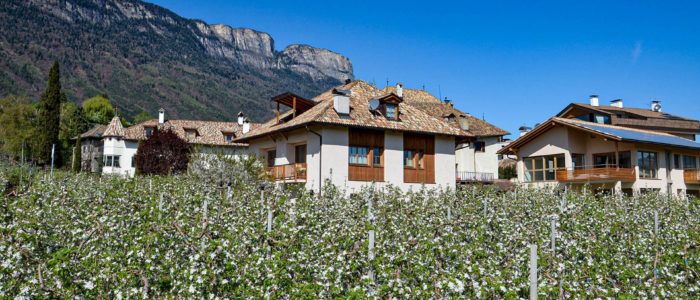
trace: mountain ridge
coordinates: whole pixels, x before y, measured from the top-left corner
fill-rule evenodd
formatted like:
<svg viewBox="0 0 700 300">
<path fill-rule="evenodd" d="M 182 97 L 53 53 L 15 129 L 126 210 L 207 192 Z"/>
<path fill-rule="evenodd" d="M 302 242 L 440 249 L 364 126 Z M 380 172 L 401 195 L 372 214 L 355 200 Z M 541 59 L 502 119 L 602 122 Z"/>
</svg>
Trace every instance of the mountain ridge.
<svg viewBox="0 0 700 300">
<path fill-rule="evenodd" d="M 100 93 L 108 94 L 122 114 L 132 116 L 143 110 L 153 113 L 160 107 L 165 107 L 171 117 L 226 120 L 232 120 L 238 111 L 243 111 L 257 122 L 272 116 L 270 97 L 281 92 L 290 91 L 309 97 L 354 77 L 351 59 L 327 49 L 313 47 L 303 43 L 289 45 L 281 50 L 276 50 L 272 36 L 265 32 L 243 27 L 235 28 L 225 24 L 208 24 L 201 20 L 184 18 L 158 5 L 135 0 L 36 0 L 24 1 L 10 0 L 0 3 L 0 96 L 11 94 L 22 94 L 35 98 L 42 92 L 47 70 L 53 60 L 58 60 L 62 65 L 62 81 L 69 98 L 75 102 Z"/>
</svg>

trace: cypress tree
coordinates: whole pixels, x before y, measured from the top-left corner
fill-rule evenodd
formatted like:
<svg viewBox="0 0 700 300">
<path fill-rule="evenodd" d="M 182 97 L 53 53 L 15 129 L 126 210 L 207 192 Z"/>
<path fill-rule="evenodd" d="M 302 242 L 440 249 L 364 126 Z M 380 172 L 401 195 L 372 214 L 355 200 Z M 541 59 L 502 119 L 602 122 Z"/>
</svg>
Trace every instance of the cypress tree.
<svg viewBox="0 0 700 300">
<path fill-rule="evenodd" d="M 73 172 L 78 173 L 82 171 L 82 153 L 81 138 L 79 135 L 76 140 L 76 141 L 73 152 L 72 168 Z"/>
<path fill-rule="evenodd" d="M 62 96 L 60 78 L 59 64 L 56 60 L 50 70 L 47 87 L 42 96 L 38 107 L 39 115 L 38 113 L 37 158 L 38 162 L 42 164 L 50 164 L 51 160 L 51 155 L 52 145 L 56 144 L 55 158 L 54 163 L 56 167 L 61 166 L 61 160 L 59 148 L 60 112 Z"/>
</svg>

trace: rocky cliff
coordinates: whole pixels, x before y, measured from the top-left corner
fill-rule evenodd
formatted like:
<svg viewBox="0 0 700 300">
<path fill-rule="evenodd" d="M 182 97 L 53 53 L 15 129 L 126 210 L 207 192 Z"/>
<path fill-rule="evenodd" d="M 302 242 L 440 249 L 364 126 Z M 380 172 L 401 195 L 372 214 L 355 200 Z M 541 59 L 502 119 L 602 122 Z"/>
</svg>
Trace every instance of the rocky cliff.
<svg viewBox="0 0 700 300">
<path fill-rule="evenodd" d="M 222 24 L 211 25 L 199 20 L 185 19 L 159 6 L 135 0 L 7 0 L 0 2 L 0 94 L 24 94 L 36 98 L 43 88 L 46 71 L 52 60 L 57 60 L 63 64 L 64 84 L 72 100 L 79 100 L 102 92 L 113 99 L 124 114 L 132 115 L 144 110 L 153 112 L 161 105 L 170 111 L 171 116 L 228 119 L 240 110 L 246 111 L 256 119 L 263 119 L 270 116 L 269 98 L 278 92 L 291 91 L 310 96 L 353 77 L 352 65 L 349 59 L 335 52 L 306 45 L 291 45 L 280 51 L 275 50 L 274 40 L 269 34 L 246 28 L 235 28 Z"/>
</svg>

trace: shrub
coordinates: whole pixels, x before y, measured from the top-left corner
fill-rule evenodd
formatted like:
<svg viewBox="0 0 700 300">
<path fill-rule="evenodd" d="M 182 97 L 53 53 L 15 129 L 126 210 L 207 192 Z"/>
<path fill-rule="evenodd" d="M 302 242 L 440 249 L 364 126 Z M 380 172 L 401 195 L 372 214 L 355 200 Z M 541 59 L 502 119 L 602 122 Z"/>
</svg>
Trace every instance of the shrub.
<svg viewBox="0 0 700 300">
<path fill-rule="evenodd" d="M 161 175 L 178 174 L 186 172 L 190 157 L 191 149 L 191 145 L 181 138 L 174 132 L 170 129 L 166 130 L 155 130 L 150 137 L 139 146 L 135 156 L 136 162 L 137 173 L 147 175 Z"/>
</svg>

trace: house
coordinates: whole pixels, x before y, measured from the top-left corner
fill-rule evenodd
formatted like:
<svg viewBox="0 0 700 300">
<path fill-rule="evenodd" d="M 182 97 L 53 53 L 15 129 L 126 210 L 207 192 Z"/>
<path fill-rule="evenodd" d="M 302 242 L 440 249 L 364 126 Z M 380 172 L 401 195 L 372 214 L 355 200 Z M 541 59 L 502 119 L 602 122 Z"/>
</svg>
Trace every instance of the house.
<svg viewBox="0 0 700 300">
<path fill-rule="evenodd" d="M 661 112 L 660 102 L 654 102 L 648 112 L 638 108 L 624 108 L 621 100 L 614 100 L 611 106 L 599 106 L 597 96 L 591 96 L 591 104 L 571 104 L 561 112 L 520 137 L 497 153 L 517 156 L 518 181 L 531 187 L 566 186 L 576 189 L 588 184 L 594 189 L 621 192 L 629 194 L 648 191 L 655 191 L 672 194 L 689 194 L 698 196 L 700 189 L 700 175 L 698 171 L 700 152 L 700 143 L 694 141 L 694 135 L 700 133 L 700 121 Z"/>
<path fill-rule="evenodd" d="M 81 171 L 96 173 L 101 172 L 103 145 L 103 140 L 102 136 L 107 127 L 106 125 L 98 124 L 86 132 L 80 135 L 81 149 L 81 161 L 80 165 Z"/>
<path fill-rule="evenodd" d="M 202 121 L 196 120 L 166 120 L 165 111 L 161 108 L 158 118 L 142 122 L 126 128 L 123 127 L 119 118 L 115 116 L 111 121 L 102 134 L 103 147 L 102 156 L 102 173 L 109 174 L 117 174 L 131 176 L 135 174 L 136 166 L 134 156 L 138 150 L 139 142 L 145 140 L 156 130 L 170 129 L 174 131 L 177 135 L 196 147 L 196 151 L 203 153 L 210 153 L 228 155 L 240 155 L 245 153 L 247 144 L 233 141 L 256 126 L 248 121 L 242 113 L 238 114 L 237 122 Z"/>
<path fill-rule="evenodd" d="M 266 159 L 270 175 L 281 185 L 300 185 L 310 190 L 319 191 L 327 181 L 352 192 L 369 183 L 375 183 L 380 186 L 393 185 L 403 190 L 418 189 L 424 186 L 430 188 L 456 188 L 456 177 L 455 142 L 474 137 L 474 135 L 414 105 L 400 84 L 392 91 L 379 89 L 363 81 L 349 81 L 349 82 L 320 94 L 311 100 L 292 93 L 285 93 L 272 98 L 278 107 L 275 117 L 234 141 L 249 144 L 249 151 Z M 280 106 L 289 108 L 283 112 Z"/>
<path fill-rule="evenodd" d="M 451 100 L 442 101 L 426 91 L 420 90 L 403 88 L 405 102 L 435 117 L 443 120 L 452 126 L 469 133 L 471 136 L 458 139 L 455 151 L 456 167 L 456 176 L 458 183 L 491 183 L 498 179 L 499 159 L 497 153 L 506 143 L 504 137 L 510 133 L 487 122 L 455 108 Z M 396 87 L 386 87 L 383 92 L 395 92 Z"/>
</svg>

